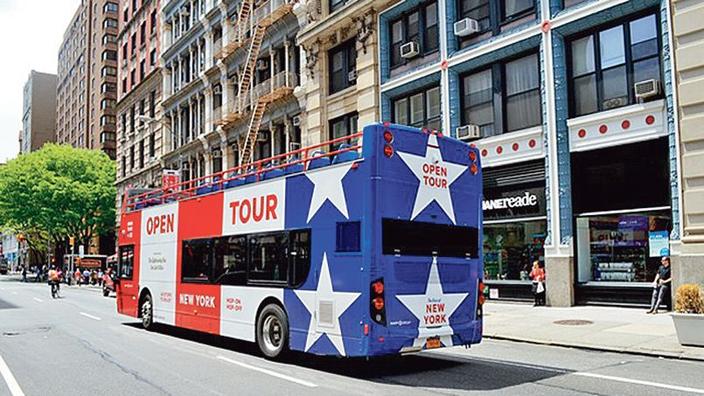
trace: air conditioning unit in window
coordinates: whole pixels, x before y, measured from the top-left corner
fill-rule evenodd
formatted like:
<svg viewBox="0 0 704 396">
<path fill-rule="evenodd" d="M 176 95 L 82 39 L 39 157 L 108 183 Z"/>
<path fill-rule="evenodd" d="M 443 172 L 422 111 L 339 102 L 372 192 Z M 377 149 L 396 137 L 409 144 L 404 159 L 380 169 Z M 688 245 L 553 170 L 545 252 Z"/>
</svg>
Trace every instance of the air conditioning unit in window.
<svg viewBox="0 0 704 396">
<path fill-rule="evenodd" d="M 301 116 L 299 115 L 292 117 L 292 122 L 293 126 L 300 126 L 301 124 Z"/>
<path fill-rule="evenodd" d="M 461 126 L 456 129 L 456 133 L 457 139 L 464 140 L 477 139 L 482 137 L 480 128 L 478 125 L 470 124 L 469 125 Z"/>
<path fill-rule="evenodd" d="M 477 20 L 470 18 L 466 18 L 461 20 L 454 23 L 454 33 L 456 36 L 465 37 L 479 32 L 480 30 L 479 22 Z"/>
<path fill-rule="evenodd" d="M 660 82 L 654 78 L 649 80 L 639 81 L 634 84 L 634 90 L 636 98 L 641 99 L 647 99 L 651 97 L 656 96 L 660 94 Z"/>
<path fill-rule="evenodd" d="M 410 42 L 403 44 L 400 48 L 400 54 L 402 58 L 406 59 L 410 59 L 418 55 L 419 53 L 419 45 L 415 42 Z"/>
<path fill-rule="evenodd" d="M 213 94 L 217 94 L 216 95 L 222 94 L 222 90 L 221 86 L 215 86 L 213 90 Z"/>
<path fill-rule="evenodd" d="M 357 75 L 356 70 L 351 70 L 353 71 L 348 72 L 348 82 L 352 82 L 356 81 L 357 77 Z"/>
</svg>

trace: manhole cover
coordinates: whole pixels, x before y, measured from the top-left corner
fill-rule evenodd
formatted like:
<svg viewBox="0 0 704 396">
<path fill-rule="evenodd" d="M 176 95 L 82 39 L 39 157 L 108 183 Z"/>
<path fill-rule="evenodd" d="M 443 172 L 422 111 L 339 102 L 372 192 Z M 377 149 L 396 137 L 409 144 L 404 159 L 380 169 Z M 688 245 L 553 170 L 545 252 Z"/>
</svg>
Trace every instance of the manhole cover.
<svg viewBox="0 0 704 396">
<path fill-rule="evenodd" d="M 558 325 L 573 326 L 577 326 L 588 325 L 593 324 L 593 322 L 588 320 L 570 319 L 572 320 L 562 320 L 554 321 L 553 323 Z"/>
</svg>

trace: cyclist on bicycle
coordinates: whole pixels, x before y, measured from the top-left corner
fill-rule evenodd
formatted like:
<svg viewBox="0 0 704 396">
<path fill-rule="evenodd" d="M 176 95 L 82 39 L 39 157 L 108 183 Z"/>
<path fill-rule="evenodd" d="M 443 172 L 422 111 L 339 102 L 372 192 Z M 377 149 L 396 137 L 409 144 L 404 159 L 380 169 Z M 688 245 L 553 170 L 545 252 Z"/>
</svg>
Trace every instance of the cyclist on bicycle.
<svg viewBox="0 0 704 396">
<path fill-rule="evenodd" d="M 48 273 L 49 283 L 50 287 L 51 285 L 52 296 L 54 296 L 59 290 L 61 278 L 61 274 L 62 274 L 59 269 L 58 271 L 54 265 L 52 265 L 51 268 Z"/>
</svg>

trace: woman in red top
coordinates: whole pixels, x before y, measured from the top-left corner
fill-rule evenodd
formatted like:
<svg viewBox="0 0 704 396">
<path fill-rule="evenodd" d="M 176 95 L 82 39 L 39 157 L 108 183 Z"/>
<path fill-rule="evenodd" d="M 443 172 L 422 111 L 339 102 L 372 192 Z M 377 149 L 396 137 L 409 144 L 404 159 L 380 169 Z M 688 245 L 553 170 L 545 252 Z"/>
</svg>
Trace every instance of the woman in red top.
<svg viewBox="0 0 704 396">
<path fill-rule="evenodd" d="M 532 288 L 534 295 L 534 306 L 545 306 L 545 270 L 540 266 L 539 261 L 533 261 L 533 266 L 529 276 L 532 280 L 533 284 Z"/>
</svg>

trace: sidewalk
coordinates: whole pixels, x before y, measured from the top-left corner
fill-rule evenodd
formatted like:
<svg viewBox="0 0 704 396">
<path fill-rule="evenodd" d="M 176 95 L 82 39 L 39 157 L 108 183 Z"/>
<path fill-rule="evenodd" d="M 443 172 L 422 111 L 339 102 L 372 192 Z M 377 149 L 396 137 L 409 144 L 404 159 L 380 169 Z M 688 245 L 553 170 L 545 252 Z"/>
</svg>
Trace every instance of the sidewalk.
<svg viewBox="0 0 704 396">
<path fill-rule="evenodd" d="M 536 307 L 530 305 L 493 302 L 488 302 L 484 308 L 484 336 L 491 338 L 564 346 L 668 357 L 691 359 L 704 361 L 704 348 L 690 347 L 683 347 L 678 342 L 672 319 L 668 313 L 653 315 L 646 314 L 644 309 L 609 307 L 579 306 L 566 308 Z"/>
</svg>

